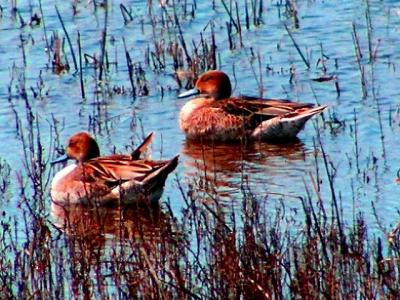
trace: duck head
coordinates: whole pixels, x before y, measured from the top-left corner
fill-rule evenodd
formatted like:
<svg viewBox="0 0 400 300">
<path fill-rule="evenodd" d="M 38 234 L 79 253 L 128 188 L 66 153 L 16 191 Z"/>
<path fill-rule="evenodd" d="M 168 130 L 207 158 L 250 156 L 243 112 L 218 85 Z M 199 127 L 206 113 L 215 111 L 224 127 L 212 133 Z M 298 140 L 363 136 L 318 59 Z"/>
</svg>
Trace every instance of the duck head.
<svg viewBox="0 0 400 300">
<path fill-rule="evenodd" d="M 69 159 L 75 159 L 76 161 L 81 163 L 93 158 L 100 156 L 100 152 L 97 143 L 93 137 L 88 133 L 83 131 L 77 133 L 70 137 L 66 150 L 66 154 L 51 162 L 53 164 L 66 161 Z"/>
<path fill-rule="evenodd" d="M 213 98 L 216 100 L 226 99 L 230 97 L 232 88 L 230 80 L 227 74 L 221 71 L 216 70 L 212 70 L 204 73 L 199 77 L 195 85 L 194 89 L 187 91 L 183 93 L 177 97 L 182 98 L 188 97 L 194 95 L 200 95 Z"/>
</svg>

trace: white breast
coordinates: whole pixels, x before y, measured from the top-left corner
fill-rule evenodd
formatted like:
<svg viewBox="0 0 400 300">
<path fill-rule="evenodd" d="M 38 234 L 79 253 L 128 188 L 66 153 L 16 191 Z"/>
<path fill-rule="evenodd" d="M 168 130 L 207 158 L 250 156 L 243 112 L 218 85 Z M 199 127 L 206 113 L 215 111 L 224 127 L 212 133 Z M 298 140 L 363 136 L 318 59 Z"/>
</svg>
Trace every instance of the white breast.
<svg viewBox="0 0 400 300">
<path fill-rule="evenodd" d="M 191 118 L 194 111 L 199 108 L 208 104 L 213 101 L 215 101 L 211 98 L 196 98 L 186 103 L 181 109 L 179 118 L 180 124 L 181 129 L 185 131 L 185 127 L 187 127 L 190 122 L 190 118 Z"/>
<path fill-rule="evenodd" d="M 56 189 L 57 186 L 60 181 L 61 180 L 76 168 L 77 165 L 76 164 L 73 164 L 69 165 L 58 172 L 57 172 L 52 181 L 51 188 L 52 190 Z"/>
<path fill-rule="evenodd" d="M 180 120 L 183 121 L 187 120 L 189 118 L 193 111 L 199 107 L 199 105 L 193 101 L 189 101 L 183 106 L 180 112 Z"/>
</svg>

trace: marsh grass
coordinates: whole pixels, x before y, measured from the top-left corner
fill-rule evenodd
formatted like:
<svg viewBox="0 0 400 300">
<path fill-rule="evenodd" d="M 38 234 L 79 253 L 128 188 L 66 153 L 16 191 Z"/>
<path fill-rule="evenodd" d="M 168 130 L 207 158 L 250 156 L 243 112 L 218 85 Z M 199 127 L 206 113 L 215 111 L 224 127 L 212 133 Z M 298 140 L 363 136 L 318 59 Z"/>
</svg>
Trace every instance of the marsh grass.
<svg viewBox="0 0 400 300">
<path fill-rule="evenodd" d="M 342 202 L 356 199 L 343 199 L 337 186 L 337 171 L 320 136 L 314 140 L 315 170 L 309 172 L 309 181 L 305 179 L 303 194 L 291 197 L 265 192 L 264 196 L 253 193 L 243 167 L 235 205 L 225 202 L 218 191 L 217 175 L 206 168 L 188 181 L 170 180 L 180 191 L 176 199 L 166 199 L 157 206 L 109 207 L 60 207 L 50 202 L 49 186 L 54 173 L 48 162 L 56 152 L 61 152 L 59 121 L 53 117 L 47 121 L 35 111 L 36 100 L 45 100 L 49 93 L 40 73 L 37 86 L 31 88 L 33 99 L 28 93 L 25 70 L 18 69 L 14 64 L 11 70 L 8 99 L 22 155 L 22 169 L 16 170 L 6 160 L 0 160 L 0 199 L 10 199 L 12 181 L 18 186 L 13 189 L 18 214 L 11 214 L 0 204 L 0 299 L 129 299 L 133 298 L 166 299 L 333 299 L 352 298 L 361 299 L 400 299 L 400 226 L 371 233 L 363 214 L 354 209 L 352 223 L 343 219 Z M 64 34 L 47 32 L 42 6 L 39 0 L 40 15 L 30 14 L 38 25 L 42 24 L 51 71 L 60 76 L 69 71 L 68 57 L 72 56 L 75 71 L 79 72 L 81 98 L 95 97 L 87 128 L 96 133 L 109 130 L 107 101 L 115 95 L 129 93 L 133 99 L 151 94 L 154 87 L 148 83 L 149 72 L 157 74 L 172 70 L 178 88 L 190 88 L 203 71 L 221 66 L 216 40 L 215 25 L 212 19 L 198 35 L 186 36 L 182 26 L 196 17 L 197 1 L 147 1 L 149 22 L 138 21 L 133 8 L 123 4 L 119 6 L 123 21 L 120 26 L 128 26 L 134 22 L 153 32 L 152 39 L 146 47 L 143 61 L 135 61 L 128 39 L 122 36 L 124 62 L 110 62 L 111 44 L 108 29 L 108 2 L 91 1 L 86 8 L 81 0 L 72 3 L 72 13 L 75 17 L 83 9 L 94 9 L 94 14 L 104 14 L 98 52 L 89 55 L 79 32 L 68 32 L 64 24 L 65 17 L 55 9 Z M 263 25 L 264 0 L 246 0 L 241 7 L 236 0 L 219 2 L 212 1 L 212 10 L 218 6 L 226 15 L 226 48 L 233 52 L 246 46 L 245 31 Z M 378 158 L 372 153 L 367 157 L 368 163 L 364 166 L 360 151 L 358 111 L 354 110 L 352 119 L 341 120 L 332 108 L 322 119 L 321 128 L 334 137 L 351 128 L 355 152 L 347 157 L 350 170 L 354 166 L 358 182 L 377 181 Z M 368 2 L 366 15 L 369 61 L 364 61 L 360 31 L 354 22 L 351 30 L 356 61 L 361 80 L 360 85 L 364 99 L 371 95 L 367 64 L 373 65 L 377 58 L 378 42 L 375 47 L 371 15 Z M 296 34 L 301 22 L 296 1 L 276 1 L 280 19 L 288 22 L 283 25 L 297 53 L 307 69 L 313 66 Z M 334 81 L 338 99 L 341 94 L 338 77 L 329 68 L 328 59 L 320 43 L 320 56 L 316 65 L 322 73 L 314 82 Z M 261 95 L 263 91 L 263 68 L 259 51 L 255 55 L 251 46 L 250 64 Z M 126 65 L 129 87 L 113 83 L 109 73 L 113 65 Z M 287 201 L 298 201 L 301 205 L 300 220 L 290 216 Z M 23 27 L 27 24 L 19 12 L 16 1 L 11 1 L 11 14 Z M 384 137 L 378 97 L 373 96 L 376 102 L 384 157 Z M 20 39 L 23 66 L 27 65 L 25 39 L 22 33 Z M 296 86 L 296 70 L 291 64 L 289 83 Z M 179 213 L 170 208 L 173 201 L 185 203 Z M 42 137 L 43 123 L 48 127 L 46 138 Z M 251 64 L 256 58 L 258 63 L 258 73 Z M 69 54 L 64 51 L 65 38 L 68 42 Z M 275 71 L 267 65 L 266 75 Z M 0 19 L 4 10 L 0 5 Z M 79 61 L 74 55 L 77 48 Z M 330 193 L 320 193 L 324 189 Z"/>
<path fill-rule="evenodd" d="M 22 207 L 24 228 L 24 233 L 15 232 L 16 219 L 9 219 L 3 211 L 2 226 L 0 268 L 1 291 L 3 298 L 130 298 L 134 297 L 169 298 L 279 298 L 295 297 L 306 298 L 340 298 L 345 295 L 370 299 L 384 297 L 395 299 L 399 298 L 399 233 L 395 231 L 389 244 L 380 238 L 370 239 L 363 217 L 358 214 L 355 223 L 341 233 L 338 218 L 327 219 L 310 199 L 301 199 L 304 209 L 305 219 L 298 233 L 284 219 L 282 209 L 276 211 L 273 216 L 262 208 L 262 201 L 255 198 L 249 191 L 243 190 L 243 208 L 235 212 L 206 204 L 188 189 L 183 196 L 188 202 L 181 218 L 177 218 L 166 208 L 142 211 L 138 208 L 118 208 L 105 210 L 98 208 L 79 208 L 75 211 L 44 217 L 26 203 Z M 242 219 L 243 225 L 234 224 L 230 217 L 233 213 Z M 383 253 L 388 246 L 389 253 Z"/>
</svg>

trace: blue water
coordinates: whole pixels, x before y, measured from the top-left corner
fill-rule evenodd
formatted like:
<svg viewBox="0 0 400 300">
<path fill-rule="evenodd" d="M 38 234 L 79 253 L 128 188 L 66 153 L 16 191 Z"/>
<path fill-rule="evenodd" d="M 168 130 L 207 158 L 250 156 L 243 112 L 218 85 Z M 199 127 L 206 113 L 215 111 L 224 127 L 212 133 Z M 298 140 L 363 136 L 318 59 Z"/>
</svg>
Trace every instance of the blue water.
<svg viewBox="0 0 400 300">
<path fill-rule="evenodd" d="M 132 8 L 134 20 L 125 26 L 119 7 L 120 2 L 110 2 L 107 32 L 107 49 L 110 62 L 117 62 L 106 74 L 109 86 L 130 88 L 122 38 L 125 37 L 127 46 L 134 63 L 140 63 L 145 72 L 149 95 L 133 98 L 128 94 L 103 95 L 95 92 L 97 74 L 90 65 L 84 65 L 83 72 L 87 98 L 81 99 L 79 75 L 75 74 L 68 43 L 63 46 L 72 70 L 63 74 L 54 74 L 47 57 L 43 26 L 20 28 L 19 18 L 12 19 L 10 1 L 2 1 L 3 15 L 0 19 L 0 97 L 3 103 L 0 107 L 0 134 L 2 142 L 0 156 L 12 166 L 12 195 L 8 202 L 3 203 L 1 209 L 16 217 L 22 213 L 18 206 L 18 188 L 15 171 L 25 173 L 22 161 L 22 145 L 16 134 L 15 117 L 8 99 L 11 74 L 16 73 L 11 86 L 13 106 L 23 120 L 26 106 L 17 91 L 18 77 L 25 76 L 25 84 L 30 102 L 39 119 L 44 155 L 53 157 L 57 154 L 49 147 L 50 125 L 53 117 L 58 120 L 61 140 L 64 144 L 69 136 L 79 130 L 92 130 L 98 141 L 103 153 L 130 151 L 128 145 L 139 143 L 143 134 L 152 131 L 157 133 L 152 149 L 153 158 L 168 158 L 181 153 L 180 165 L 167 182 L 162 202 L 169 198 L 173 210 L 178 215 L 184 205 L 176 180 L 177 176 L 185 187 L 193 181 L 194 175 L 204 176 L 204 164 L 209 176 L 213 178 L 223 201 L 233 201 L 235 206 L 241 206 L 240 187 L 244 176 L 253 192 L 262 199 L 267 196 L 273 202 L 282 199 L 290 210 L 301 210 L 301 203 L 295 197 L 306 195 L 305 185 L 310 190 L 314 201 L 318 200 L 310 177 L 316 178 L 315 154 L 321 181 L 320 198 L 330 207 L 331 195 L 318 142 L 314 139 L 318 130 L 326 154 L 335 171 L 335 191 L 340 201 L 346 223 L 353 223 L 354 210 L 363 212 L 368 223 L 374 230 L 378 228 L 373 205 L 381 223 L 389 228 L 399 221 L 398 186 L 395 181 L 400 162 L 398 153 L 400 116 L 398 110 L 400 78 L 398 70 L 399 55 L 400 7 L 396 1 L 370 1 L 371 45 L 377 56 L 373 63 L 369 62 L 366 10 L 366 1 L 297 1 L 299 28 L 294 27 L 293 17 L 286 14 L 284 5 L 277 5 L 277 1 L 264 1 L 262 24 L 245 29 L 243 4 L 239 5 L 244 47 L 240 47 L 238 34 L 234 34 L 235 50 L 229 50 L 226 26 L 229 16 L 218 1 L 216 10 L 212 10 L 208 1 L 198 1 L 194 19 L 178 15 L 188 49 L 192 52 L 192 40 L 197 46 L 200 42 L 200 32 L 210 43 L 210 19 L 214 25 L 217 47 L 218 67 L 237 79 L 233 85 L 235 94 L 259 95 L 257 81 L 260 77 L 258 55 L 260 59 L 264 96 L 327 104 L 331 107 L 324 117 L 325 125 L 321 117 L 309 122 L 297 141 L 288 145 L 256 144 L 243 151 L 238 146 L 218 145 L 213 155 L 204 157 L 201 146 L 186 143 L 177 121 L 180 109 L 187 99 L 177 99 L 179 89 L 175 80 L 172 58 L 166 53 L 166 68 L 157 71 L 145 63 L 146 48 L 155 51 L 154 44 L 162 41 L 165 46 L 177 40 L 176 28 L 161 29 L 161 23 L 153 33 L 146 1 L 121 1 L 125 5 Z M 94 11 L 92 3 L 84 1 L 78 5 L 79 14 L 73 17 L 71 4 L 57 3 L 77 54 L 77 30 L 81 33 L 82 52 L 100 57 L 100 44 L 104 21 L 104 10 L 100 8 Z M 54 32 L 64 35 L 52 1 L 42 1 L 48 40 Z M 368 96 L 363 98 L 359 67 L 357 63 L 352 35 L 352 22 L 355 26 L 363 56 L 361 63 L 365 73 Z M 321 55 L 321 45 L 325 54 L 327 74 L 337 76 L 340 89 L 339 98 L 333 81 L 321 83 L 311 80 L 324 75 L 320 64 L 316 64 Z M 284 27 L 285 22 L 311 66 L 306 67 Z M 43 81 L 43 99 L 34 99 L 30 87 L 36 90 L 40 74 Z M 157 1 L 153 1 L 153 22 L 161 22 L 163 10 Z M 18 3 L 18 9 L 25 22 L 29 20 L 29 3 Z M 333 116 L 346 124 L 332 131 L 328 124 Z M 20 35 L 25 39 L 26 67 L 23 62 Z M 93 118 L 100 119 L 100 126 L 90 127 L 88 121 Z M 354 113 L 357 117 L 357 151 L 356 146 Z M 34 12 L 40 13 L 36 2 L 32 4 Z M 166 7 L 168 14 L 173 17 L 172 7 Z M 359 174 L 356 167 L 356 151 L 358 156 Z M 295 76 L 290 83 L 291 69 Z M 373 156 L 378 160 L 373 165 Z"/>
</svg>

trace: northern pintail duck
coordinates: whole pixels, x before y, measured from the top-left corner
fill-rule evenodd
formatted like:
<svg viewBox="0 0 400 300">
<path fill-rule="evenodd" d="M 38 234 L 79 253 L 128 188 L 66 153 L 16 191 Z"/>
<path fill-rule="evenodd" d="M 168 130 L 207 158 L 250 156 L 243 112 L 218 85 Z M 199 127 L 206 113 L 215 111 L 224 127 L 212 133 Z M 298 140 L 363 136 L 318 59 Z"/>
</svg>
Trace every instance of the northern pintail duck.
<svg viewBox="0 0 400 300">
<path fill-rule="evenodd" d="M 105 204 L 132 203 L 139 200 L 147 199 L 151 202 L 158 200 L 161 196 L 167 176 L 176 168 L 178 161 L 178 156 L 166 161 L 157 161 L 140 159 L 140 155 L 144 152 L 152 140 L 153 134 L 150 134 L 142 144 L 130 155 L 119 155 L 101 156 L 98 145 L 94 138 L 87 132 L 78 132 L 69 139 L 66 151 L 66 155 L 52 162 L 53 163 L 63 162 L 69 159 L 74 159 L 77 163 L 69 165 L 61 170 L 54 176 L 51 187 L 51 196 L 54 202 L 60 204 L 84 204 L 93 203 L 102 205 Z"/>
<path fill-rule="evenodd" d="M 197 81 L 194 89 L 180 94 L 179 98 L 195 95 L 200 95 L 188 102 L 181 108 L 179 119 L 180 127 L 189 139 L 197 139 L 221 141 L 238 140 L 244 137 L 257 140 L 277 139 L 282 140 L 295 138 L 299 131 L 302 130 L 307 120 L 323 111 L 328 105 L 316 106 L 310 103 L 299 103 L 288 100 L 274 99 L 262 99 L 247 96 L 231 97 L 231 83 L 229 77 L 222 71 L 213 70 L 202 74 Z"/>
</svg>

